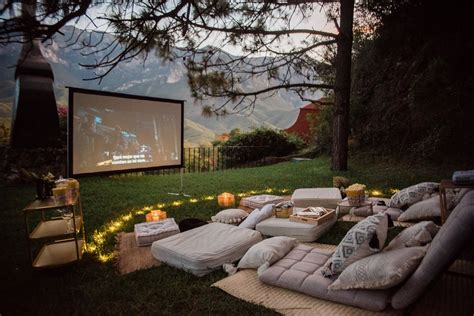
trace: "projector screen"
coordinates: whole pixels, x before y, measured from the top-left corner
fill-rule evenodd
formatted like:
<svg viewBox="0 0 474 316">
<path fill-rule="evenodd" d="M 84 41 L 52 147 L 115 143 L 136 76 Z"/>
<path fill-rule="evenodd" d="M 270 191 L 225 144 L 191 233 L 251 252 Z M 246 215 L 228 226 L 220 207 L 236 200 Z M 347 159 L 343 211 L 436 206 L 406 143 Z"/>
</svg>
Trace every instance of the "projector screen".
<svg viewBox="0 0 474 316">
<path fill-rule="evenodd" d="M 183 167 L 183 119 L 184 101 L 153 98 L 73 88 L 69 88 L 68 155 L 68 170 L 71 177 L 81 175 L 103 173 L 111 173 L 148 170 L 153 169 Z"/>
</svg>

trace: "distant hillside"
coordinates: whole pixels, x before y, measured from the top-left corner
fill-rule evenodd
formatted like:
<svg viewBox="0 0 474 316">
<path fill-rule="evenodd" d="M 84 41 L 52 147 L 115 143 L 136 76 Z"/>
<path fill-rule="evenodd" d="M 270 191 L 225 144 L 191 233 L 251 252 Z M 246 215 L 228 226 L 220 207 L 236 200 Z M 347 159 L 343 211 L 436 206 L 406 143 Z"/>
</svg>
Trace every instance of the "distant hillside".
<svg viewBox="0 0 474 316">
<path fill-rule="evenodd" d="M 185 119 L 184 124 L 185 146 L 209 145 L 216 139 L 216 134 L 210 130 L 203 126 L 188 119 Z"/>
<path fill-rule="evenodd" d="M 224 118 L 208 118 L 201 115 L 202 105 L 194 104 L 187 82 L 185 67 L 182 60 L 177 60 L 173 62 L 164 62 L 151 52 L 147 60 L 143 62 L 136 60 L 121 64 L 105 78 L 100 85 L 95 81 L 83 81 L 94 75 L 91 71 L 79 66 L 79 63 L 86 64 L 94 63 L 95 55 L 85 56 L 79 51 L 67 46 L 65 39 L 69 38 L 74 28 L 70 26 L 63 29 L 64 35 L 56 35 L 52 43 L 44 47 L 43 53 L 52 66 L 55 78 L 55 87 L 58 104 L 67 104 L 67 99 L 65 86 L 70 86 L 96 90 L 112 91 L 130 94 L 185 100 L 185 117 L 188 121 L 189 128 L 186 130 L 191 134 L 185 134 L 185 138 L 191 143 L 191 137 L 196 144 L 209 141 L 210 135 L 205 131 L 202 138 L 198 137 L 192 123 L 196 123 L 217 134 L 227 132 L 237 127 L 243 130 L 264 126 L 279 128 L 289 127 L 287 123 L 295 117 L 294 110 L 304 104 L 297 95 L 283 90 L 279 91 L 270 97 L 258 99 L 254 112 L 250 115 L 234 115 Z M 18 43 L 0 47 L 0 101 L 11 104 L 14 93 L 14 68 L 10 68 L 16 63 L 20 49 Z M 265 83 L 260 80 L 247 80 L 244 87 L 263 88 Z M 93 41 L 98 39 L 98 34 L 89 33 L 82 36 L 91 36 Z M 250 63 L 258 63 L 261 59 L 255 58 Z"/>
</svg>

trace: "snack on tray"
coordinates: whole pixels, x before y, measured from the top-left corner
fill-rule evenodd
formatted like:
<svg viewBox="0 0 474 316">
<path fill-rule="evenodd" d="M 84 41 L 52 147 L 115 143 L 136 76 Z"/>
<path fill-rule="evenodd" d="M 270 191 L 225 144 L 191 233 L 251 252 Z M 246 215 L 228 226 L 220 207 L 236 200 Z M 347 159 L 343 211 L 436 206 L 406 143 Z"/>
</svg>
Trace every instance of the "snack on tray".
<svg viewBox="0 0 474 316">
<path fill-rule="evenodd" d="M 310 218 L 318 218 L 322 216 L 327 214 L 328 212 L 325 208 L 321 207 L 309 207 L 301 211 L 296 212 L 297 217 L 298 216 L 302 216 Z"/>
<path fill-rule="evenodd" d="M 345 191 L 346 194 L 348 199 L 349 205 L 354 206 L 358 206 L 364 202 L 365 200 L 365 191 L 366 187 L 365 185 L 356 183 L 348 187 Z"/>
</svg>

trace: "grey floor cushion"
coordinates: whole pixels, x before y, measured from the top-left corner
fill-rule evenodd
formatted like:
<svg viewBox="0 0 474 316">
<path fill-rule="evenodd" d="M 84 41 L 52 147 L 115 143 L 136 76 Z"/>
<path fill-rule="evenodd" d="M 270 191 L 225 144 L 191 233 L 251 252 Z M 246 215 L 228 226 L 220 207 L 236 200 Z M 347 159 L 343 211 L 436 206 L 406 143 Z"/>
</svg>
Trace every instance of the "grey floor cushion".
<svg viewBox="0 0 474 316">
<path fill-rule="evenodd" d="M 385 309 L 388 303 L 389 294 L 389 290 L 338 290 L 332 291 L 327 288 L 337 279 L 337 276 L 326 278 L 322 276 L 321 270 L 328 259 L 332 256 L 333 252 L 325 250 L 312 248 L 305 245 L 298 245 L 283 258 L 275 263 L 260 275 L 259 279 L 263 282 L 271 285 L 296 291 L 319 298 L 375 311 L 381 311 Z"/>
<path fill-rule="evenodd" d="M 152 255 L 158 260 L 167 264 L 194 274 L 198 276 L 202 276 L 220 268 L 224 263 L 232 263 L 242 258 L 250 247 L 262 240 L 261 234 L 259 232 L 245 228 L 240 228 L 232 225 L 220 223 L 212 223 L 163 239 L 154 242 L 151 247 Z"/>
</svg>

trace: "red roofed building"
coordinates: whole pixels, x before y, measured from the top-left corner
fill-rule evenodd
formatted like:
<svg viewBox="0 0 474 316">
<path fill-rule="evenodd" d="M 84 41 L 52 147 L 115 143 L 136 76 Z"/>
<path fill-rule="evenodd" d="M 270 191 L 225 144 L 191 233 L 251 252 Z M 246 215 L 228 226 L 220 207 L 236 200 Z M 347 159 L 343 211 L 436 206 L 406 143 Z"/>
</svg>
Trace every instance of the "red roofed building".
<svg viewBox="0 0 474 316">
<path fill-rule="evenodd" d="M 289 127 L 285 131 L 289 133 L 297 134 L 299 136 L 303 138 L 306 143 L 310 143 L 312 140 L 310 128 L 310 120 L 308 119 L 308 115 L 318 115 L 322 105 L 332 103 L 328 99 L 323 97 L 316 101 L 312 103 L 308 104 L 304 106 L 299 109 L 299 114 L 295 122 Z"/>
</svg>

